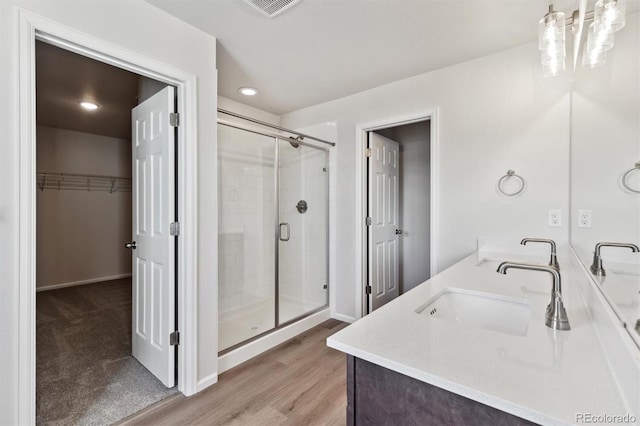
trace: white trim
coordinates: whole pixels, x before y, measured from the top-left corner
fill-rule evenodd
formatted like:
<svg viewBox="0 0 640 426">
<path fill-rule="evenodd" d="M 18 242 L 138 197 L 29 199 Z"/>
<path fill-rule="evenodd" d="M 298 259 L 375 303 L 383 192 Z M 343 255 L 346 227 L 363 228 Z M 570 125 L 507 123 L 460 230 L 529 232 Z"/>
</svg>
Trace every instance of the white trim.
<svg viewBox="0 0 640 426">
<path fill-rule="evenodd" d="M 34 122 L 35 112 L 35 70 L 33 66 L 35 62 L 35 28 L 26 18 L 23 12 L 19 10 L 19 73 L 19 157 L 19 247 L 19 295 L 19 364 L 18 393 L 19 401 L 18 424 L 35 424 L 35 270 L 36 266 L 35 241 L 35 172 L 35 126 Z"/>
<path fill-rule="evenodd" d="M 354 323 L 357 319 L 354 317 L 349 316 L 341 314 L 335 313 L 334 313 L 330 316 L 334 319 L 345 322 L 350 323 Z"/>
<path fill-rule="evenodd" d="M 196 392 L 199 392 L 217 383 L 218 379 L 218 372 L 216 372 L 198 381 L 197 386 Z"/>
<path fill-rule="evenodd" d="M 178 147 L 178 175 L 180 187 L 190 188 L 179 192 L 178 205 L 182 232 L 178 242 L 178 278 L 179 322 L 182 342 L 178 347 L 178 389 L 187 396 L 197 391 L 197 227 L 197 146 L 197 103 L 196 76 L 167 64 L 162 63 L 19 8 L 16 15 L 18 23 L 19 71 L 19 221 L 19 333 L 18 424 L 35 424 L 35 228 L 35 124 L 35 56 L 34 51 L 36 36 L 66 49 L 175 86 L 178 90 L 178 107 L 184 121 L 178 129 L 180 143 Z"/>
<path fill-rule="evenodd" d="M 314 327 L 331 318 L 330 310 L 327 308 L 272 333 L 268 334 L 263 337 L 250 342 L 237 349 L 223 355 L 218 358 L 218 374 L 222 373 L 294 337 Z"/>
<path fill-rule="evenodd" d="M 111 276 L 99 277 L 89 279 L 70 282 L 66 282 L 44 286 L 36 287 L 36 292 L 46 291 L 51 290 L 69 287 L 96 283 L 110 281 L 125 278 L 131 277 L 133 275 L 130 273 L 125 273 Z"/>
<path fill-rule="evenodd" d="M 355 145 L 356 153 L 355 169 L 356 173 L 356 210 L 355 218 L 356 240 L 356 257 L 355 261 L 356 273 L 356 318 L 361 318 L 364 314 L 364 309 L 366 298 L 364 277 L 365 275 L 366 235 L 365 213 L 366 209 L 366 173 L 364 161 L 364 152 L 367 141 L 367 132 L 391 127 L 395 127 L 429 120 L 431 128 L 430 137 L 430 237 L 430 271 L 431 277 L 438 273 L 438 255 L 437 246 L 439 235 L 438 198 L 439 143 L 438 124 L 438 107 L 431 110 L 407 114 L 393 118 L 389 118 L 367 123 L 356 124 L 356 141 Z"/>
</svg>

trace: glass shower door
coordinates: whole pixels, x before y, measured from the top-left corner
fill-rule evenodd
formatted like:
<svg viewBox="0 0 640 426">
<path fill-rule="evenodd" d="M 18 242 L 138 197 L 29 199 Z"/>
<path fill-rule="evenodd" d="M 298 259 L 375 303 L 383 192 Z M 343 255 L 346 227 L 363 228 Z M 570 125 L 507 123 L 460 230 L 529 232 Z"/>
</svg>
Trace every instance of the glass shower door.
<svg viewBox="0 0 640 426">
<path fill-rule="evenodd" d="M 274 229 L 276 222 L 276 139 L 225 125 L 218 125 L 218 176 L 219 274 L 219 350 L 222 351 L 270 330 L 276 328 L 275 271 L 276 256 L 275 252 Z"/>
<path fill-rule="evenodd" d="M 278 325 L 284 324 L 328 305 L 328 151 L 284 140 L 278 140 L 278 184 L 279 188 L 278 213 Z"/>
</svg>

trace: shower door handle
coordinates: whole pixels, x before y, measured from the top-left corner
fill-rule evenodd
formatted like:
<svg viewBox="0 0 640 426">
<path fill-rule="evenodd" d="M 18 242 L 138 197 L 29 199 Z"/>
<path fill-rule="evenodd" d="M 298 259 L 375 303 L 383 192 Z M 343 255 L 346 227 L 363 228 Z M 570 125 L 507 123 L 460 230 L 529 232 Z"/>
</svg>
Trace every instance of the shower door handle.
<svg viewBox="0 0 640 426">
<path fill-rule="evenodd" d="M 284 222 L 279 224 L 279 237 L 280 241 L 289 241 L 290 237 L 290 227 L 289 223 L 284 223 Z M 285 226 L 286 228 L 286 238 L 283 237 L 282 227 Z"/>
</svg>

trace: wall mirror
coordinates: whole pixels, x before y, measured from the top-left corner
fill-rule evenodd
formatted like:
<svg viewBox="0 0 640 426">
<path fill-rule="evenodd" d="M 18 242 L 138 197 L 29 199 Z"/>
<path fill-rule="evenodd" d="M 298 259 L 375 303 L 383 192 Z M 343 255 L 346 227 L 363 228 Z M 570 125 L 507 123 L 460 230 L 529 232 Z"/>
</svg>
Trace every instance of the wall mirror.
<svg viewBox="0 0 640 426">
<path fill-rule="evenodd" d="M 640 13 L 627 10 L 626 26 L 615 34 L 614 48 L 607 50 L 604 65 L 592 68 L 577 65 L 572 87 L 571 118 L 571 244 L 587 270 L 591 270 L 597 243 L 607 242 L 640 245 L 640 168 L 635 165 L 640 162 Z M 596 266 L 590 274 L 596 287 L 601 291 L 616 313 L 621 323 L 640 348 L 640 252 L 635 253 L 628 247 L 602 246 L 600 251 L 602 271 Z"/>
</svg>

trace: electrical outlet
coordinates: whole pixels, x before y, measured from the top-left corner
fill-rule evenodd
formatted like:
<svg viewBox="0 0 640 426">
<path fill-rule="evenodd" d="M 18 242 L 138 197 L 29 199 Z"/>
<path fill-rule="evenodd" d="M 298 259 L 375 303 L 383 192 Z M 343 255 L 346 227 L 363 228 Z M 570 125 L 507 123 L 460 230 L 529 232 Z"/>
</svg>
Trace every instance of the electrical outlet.
<svg viewBox="0 0 640 426">
<path fill-rule="evenodd" d="M 560 209 L 553 209 L 548 211 L 548 226 L 551 227 L 561 227 L 562 225 L 562 213 Z"/>
<path fill-rule="evenodd" d="M 578 213 L 578 227 L 583 228 L 591 228 L 592 224 L 592 211 L 590 210 L 579 210 Z"/>
</svg>

